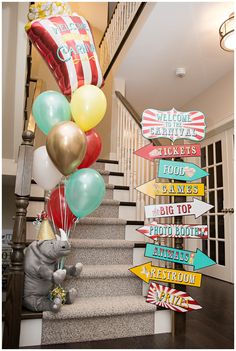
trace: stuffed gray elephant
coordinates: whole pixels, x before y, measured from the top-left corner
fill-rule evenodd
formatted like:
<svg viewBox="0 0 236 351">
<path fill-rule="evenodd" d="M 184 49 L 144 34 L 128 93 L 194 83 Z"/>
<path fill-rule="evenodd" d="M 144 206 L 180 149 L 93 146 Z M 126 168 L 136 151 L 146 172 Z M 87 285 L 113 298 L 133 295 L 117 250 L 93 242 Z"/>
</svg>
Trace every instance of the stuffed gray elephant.
<svg viewBox="0 0 236 351">
<path fill-rule="evenodd" d="M 27 248 L 25 254 L 25 261 L 24 265 L 25 273 L 24 294 L 23 299 L 23 305 L 30 310 L 35 311 L 52 311 L 57 312 L 60 310 L 62 303 L 62 299 L 58 295 L 52 302 L 49 297 L 49 293 L 55 285 L 58 285 L 62 283 L 66 277 L 78 277 L 82 270 L 83 266 L 80 262 L 73 266 L 66 266 L 62 269 L 55 270 L 58 262 L 58 259 L 68 255 L 71 250 L 71 246 L 67 239 L 65 232 L 60 229 L 61 237 L 57 236 L 57 239 L 53 240 L 33 241 Z M 73 288 L 66 292 L 66 303 L 73 303 L 77 295 L 77 290 Z"/>
</svg>

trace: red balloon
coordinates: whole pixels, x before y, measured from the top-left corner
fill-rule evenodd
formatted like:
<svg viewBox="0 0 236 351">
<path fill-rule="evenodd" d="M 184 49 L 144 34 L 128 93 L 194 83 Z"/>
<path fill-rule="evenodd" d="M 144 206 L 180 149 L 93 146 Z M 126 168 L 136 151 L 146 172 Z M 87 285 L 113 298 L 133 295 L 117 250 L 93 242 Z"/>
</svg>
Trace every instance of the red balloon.
<svg viewBox="0 0 236 351">
<path fill-rule="evenodd" d="M 48 218 L 54 223 L 57 228 L 62 228 L 65 232 L 72 227 L 76 219 L 77 219 L 74 214 L 70 210 L 66 201 L 65 194 L 65 188 L 63 183 L 62 185 L 60 185 L 52 191 L 49 199 L 47 203 L 47 208 Z"/>
<path fill-rule="evenodd" d="M 87 141 L 87 147 L 85 156 L 82 162 L 77 168 L 78 169 L 87 168 L 91 166 L 98 158 L 102 148 L 102 144 L 101 139 L 99 135 L 94 128 L 85 133 Z"/>
</svg>

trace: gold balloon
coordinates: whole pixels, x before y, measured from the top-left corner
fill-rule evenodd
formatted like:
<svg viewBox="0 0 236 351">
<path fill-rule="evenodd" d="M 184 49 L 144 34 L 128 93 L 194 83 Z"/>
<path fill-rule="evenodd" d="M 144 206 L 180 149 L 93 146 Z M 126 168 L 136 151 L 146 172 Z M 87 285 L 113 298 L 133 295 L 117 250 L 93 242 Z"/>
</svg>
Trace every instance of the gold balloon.
<svg viewBox="0 0 236 351">
<path fill-rule="evenodd" d="M 80 164 L 82 162 L 86 152 L 87 144 L 86 137 L 84 133 L 73 121 L 67 121 L 58 123 L 52 128 L 47 137 L 46 144 L 47 151 L 50 157 L 54 164 L 61 173 L 66 176 L 72 173 Z"/>
</svg>

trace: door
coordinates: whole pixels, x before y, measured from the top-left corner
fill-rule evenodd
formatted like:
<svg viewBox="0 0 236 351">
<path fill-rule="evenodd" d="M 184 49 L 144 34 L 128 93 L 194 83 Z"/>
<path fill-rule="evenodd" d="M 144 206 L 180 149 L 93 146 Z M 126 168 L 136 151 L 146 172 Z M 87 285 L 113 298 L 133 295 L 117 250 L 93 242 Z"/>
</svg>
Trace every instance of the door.
<svg viewBox="0 0 236 351">
<path fill-rule="evenodd" d="M 206 187 L 206 193 L 203 200 L 215 206 L 202 217 L 202 224 L 208 224 L 209 236 L 208 240 L 202 240 L 202 251 L 218 263 L 208 268 L 201 270 L 201 273 L 233 283 L 233 268 L 234 270 L 233 253 L 234 244 L 233 241 L 233 231 L 234 227 L 233 222 L 234 214 L 233 216 L 234 208 L 233 200 L 234 188 L 233 148 L 233 128 L 232 128 L 205 140 L 201 145 L 201 167 L 209 173 L 209 176 L 202 179 Z"/>
</svg>

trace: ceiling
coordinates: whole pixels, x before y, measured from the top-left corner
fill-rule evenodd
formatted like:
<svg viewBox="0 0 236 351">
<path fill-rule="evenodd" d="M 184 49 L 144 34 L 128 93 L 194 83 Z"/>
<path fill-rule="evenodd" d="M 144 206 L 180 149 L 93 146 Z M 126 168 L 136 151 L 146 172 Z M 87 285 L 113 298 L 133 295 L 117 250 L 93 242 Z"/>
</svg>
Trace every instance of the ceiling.
<svg viewBox="0 0 236 351">
<path fill-rule="evenodd" d="M 139 25 L 138 34 L 135 39 L 131 41 L 116 75 L 120 78 L 124 78 L 126 83 L 126 97 L 140 115 L 145 108 L 154 108 L 162 110 L 168 110 L 174 107 L 178 109 L 210 86 L 233 69 L 233 54 L 224 51 L 220 48 L 218 30 L 221 24 L 235 8 L 233 2 L 223 2 L 168 2 L 148 3 L 145 8 L 144 17 L 147 6 L 151 7 L 147 13 L 144 24 Z M 187 75 L 183 78 L 176 77 L 175 72 L 176 67 L 184 67 Z"/>
</svg>

